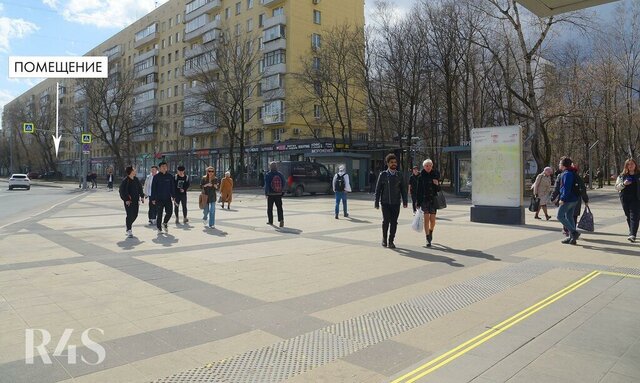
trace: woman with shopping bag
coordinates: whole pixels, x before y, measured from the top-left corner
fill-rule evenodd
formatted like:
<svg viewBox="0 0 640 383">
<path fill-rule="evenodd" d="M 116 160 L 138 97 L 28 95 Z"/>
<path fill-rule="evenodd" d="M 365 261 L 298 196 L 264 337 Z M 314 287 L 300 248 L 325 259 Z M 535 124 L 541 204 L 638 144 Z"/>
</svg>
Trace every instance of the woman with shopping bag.
<svg viewBox="0 0 640 383">
<path fill-rule="evenodd" d="M 535 213 L 534 219 L 541 219 L 539 216 L 539 211 L 542 209 L 544 213 L 546 220 L 549 220 L 552 216 L 548 215 L 547 206 L 550 202 L 551 186 L 551 176 L 553 173 L 553 169 L 550 167 L 545 167 L 542 173 L 538 174 L 532 186 L 533 194 L 533 198 L 537 199 L 537 206 L 533 206 L 531 207 Z"/>
</svg>

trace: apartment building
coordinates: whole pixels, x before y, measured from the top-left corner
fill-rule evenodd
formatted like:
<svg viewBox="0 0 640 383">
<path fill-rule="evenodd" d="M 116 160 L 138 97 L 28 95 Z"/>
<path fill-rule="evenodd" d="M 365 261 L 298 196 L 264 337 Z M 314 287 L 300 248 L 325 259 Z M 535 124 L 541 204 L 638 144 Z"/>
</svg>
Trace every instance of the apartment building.
<svg viewBox="0 0 640 383">
<path fill-rule="evenodd" d="M 196 71 L 201 71 L 213 44 L 225 33 L 253 35 L 260 55 L 260 74 L 262 80 L 247 109 L 245 164 L 248 173 L 255 175 L 271 160 L 302 159 L 309 154 L 334 151 L 330 130 L 317 119 L 312 126 L 291 110 L 297 99 L 295 73 L 302 72 L 302 58 L 313 55 L 314 49 L 321 49 L 323 33 L 334 26 L 346 23 L 356 26 L 364 26 L 364 0 L 170 0 L 90 51 L 87 55 L 108 56 L 110 77 L 132 72 L 135 79 L 133 113 L 153 112 L 157 118 L 137 132 L 132 139 L 135 145 L 135 161 L 144 172 L 161 157 L 171 164 L 184 163 L 192 174 L 200 174 L 207 165 L 214 165 L 220 172 L 230 168 L 227 133 L 218 122 L 202 118 L 201 111 L 188 108 L 201 85 L 195 79 Z M 63 136 L 60 169 L 69 176 L 77 173 L 81 148 L 77 141 Z M 55 79 L 47 79 L 17 98 L 29 101 L 36 112 L 41 99 L 44 104 L 55 96 Z M 113 159 L 105 143 L 94 137 L 90 152 L 91 169 L 100 174 L 113 164 Z M 82 102 L 85 96 L 76 87 L 74 81 L 62 81 L 62 105 L 69 108 Z M 364 121 L 357 126 L 356 139 L 366 140 L 366 125 Z M 79 134 L 82 128 L 76 119 L 66 123 L 74 125 L 74 133 Z M 216 72 L 214 64 L 207 69 Z"/>
</svg>

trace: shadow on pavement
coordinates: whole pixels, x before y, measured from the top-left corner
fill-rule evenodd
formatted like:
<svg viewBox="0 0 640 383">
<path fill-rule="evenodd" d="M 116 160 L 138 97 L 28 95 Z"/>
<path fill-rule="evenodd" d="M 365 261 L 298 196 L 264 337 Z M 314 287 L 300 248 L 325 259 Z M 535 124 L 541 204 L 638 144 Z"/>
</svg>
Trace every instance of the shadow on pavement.
<svg viewBox="0 0 640 383">
<path fill-rule="evenodd" d="M 216 228 L 217 229 L 211 229 L 207 227 L 206 227 L 202 229 L 203 233 L 213 236 L 224 237 L 225 237 L 229 234 L 228 233 L 220 230 Z"/>
<path fill-rule="evenodd" d="M 607 247 L 599 247 L 587 245 L 583 245 L 583 240 L 579 239 L 577 245 L 585 249 L 600 251 L 607 253 L 612 253 L 621 255 L 636 256 L 640 256 L 640 245 L 637 250 L 631 250 L 615 248 Z"/>
<path fill-rule="evenodd" d="M 483 258 L 492 261 L 503 261 L 499 258 L 497 258 L 492 255 L 479 250 L 468 249 L 464 250 L 460 249 L 454 249 L 443 245 L 437 244 L 433 244 L 433 249 L 448 253 L 450 253 L 462 256 L 478 258 Z"/>
<path fill-rule="evenodd" d="M 420 260 L 431 262 L 436 262 L 445 263 L 453 267 L 463 267 L 465 266 L 457 262 L 455 259 L 443 256 L 441 256 L 425 253 L 417 252 L 412 250 L 400 248 L 397 248 L 392 250 L 394 251 L 402 256 L 408 257 Z"/>
<path fill-rule="evenodd" d="M 350 222 L 357 223 L 371 223 L 371 221 L 358 219 L 356 218 L 348 217 L 344 219 Z"/>
<path fill-rule="evenodd" d="M 137 237 L 134 236 L 133 238 L 128 238 L 122 241 L 118 242 L 117 243 L 118 246 L 124 250 L 132 250 L 143 243 L 144 243 L 144 241 L 140 241 Z"/>
<path fill-rule="evenodd" d="M 170 247 L 177 243 L 179 241 L 174 236 L 164 232 L 162 233 L 158 233 L 157 237 L 152 240 L 154 243 L 162 245 L 164 247 Z"/>
<path fill-rule="evenodd" d="M 585 242 L 594 243 L 604 245 L 608 245 L 628 247 L 634 247 L 638 249 L 636 255 L 640 255 L 640 245 L 634 243 L 630 243 L 626 238 L 621 236 L 621 240 L 619 241 L 603 240 L 597 239 L 593 239 L 582 237 L 579 239 Z"/>
<path fill-rule="evenodd" d="M 299 229 L 290 228 L 282 227 L 275 227 L 275 230 L 280 233 L 289 234 L 299 235 L 302 234 L 303 231 Z"/>
</svg>

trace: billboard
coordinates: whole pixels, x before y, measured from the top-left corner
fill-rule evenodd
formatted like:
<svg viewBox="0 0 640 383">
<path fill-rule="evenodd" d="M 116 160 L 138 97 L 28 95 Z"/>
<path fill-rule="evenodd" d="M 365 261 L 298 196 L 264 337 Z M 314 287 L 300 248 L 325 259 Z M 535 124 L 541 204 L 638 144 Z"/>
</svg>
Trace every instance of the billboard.
<svg viewBox="0 0 640 383">
<path fill-rule="evenodd" d="M 472 163 L 472 201 L 475 206 L 522 207 L 523 191 L 522 127 L 518 126 L 505 126 L 473 129 L 471 133 Z"/>
</svg>

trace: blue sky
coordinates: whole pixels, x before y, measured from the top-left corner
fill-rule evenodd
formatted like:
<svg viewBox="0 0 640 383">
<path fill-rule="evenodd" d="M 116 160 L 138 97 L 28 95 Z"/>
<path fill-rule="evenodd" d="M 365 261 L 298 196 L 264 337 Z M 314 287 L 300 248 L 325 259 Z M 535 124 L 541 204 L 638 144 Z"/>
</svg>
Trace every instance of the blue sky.
<svg viewBox="0 0 640 383">
<path fill-rule="evenodd" d="M 155 7 L 156 0 L 0 0 L 0 108 L 17 96 L 39 82 L 34 79 L 8 79 L 8 56 L 20 56 L 47 55 L 51 56 L 82 55 Z M 414 0 L 394 0 L 395 5 L 403 12 L 409 9 Z M 367 7 L 372 7 L 374 0 L 366 0 Z M 162 4 L 168 0 L 158 0 L 157 4 Z"/>
</svg>

